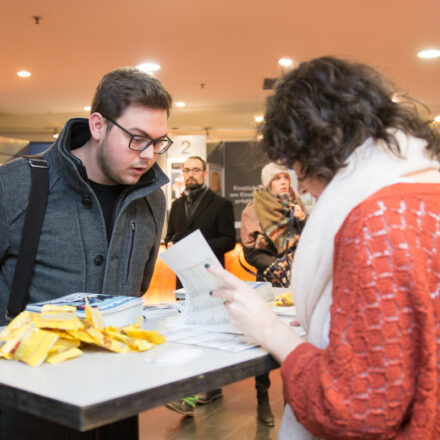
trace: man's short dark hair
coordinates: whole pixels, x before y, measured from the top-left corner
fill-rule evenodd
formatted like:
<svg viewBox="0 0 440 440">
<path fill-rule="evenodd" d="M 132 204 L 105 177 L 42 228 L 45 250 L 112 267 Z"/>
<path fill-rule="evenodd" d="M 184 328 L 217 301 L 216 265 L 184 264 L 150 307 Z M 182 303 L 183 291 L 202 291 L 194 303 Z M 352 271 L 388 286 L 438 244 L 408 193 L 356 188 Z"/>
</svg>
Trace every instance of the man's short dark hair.
<svg viewBox="0 0 440 440">
<path fill-rule="evenodd" d="M 193 159 L 194 159 L 198 160 L 202 162 L 202 167 L 203 171 L 206 171 L 207 167 L 206 161 L 202 158 L 199 156 L 191 156 L 186 159 L 186 160 Z"/>
<path fill-rule="evenodd" d="M 270 159 L 291 167 L 296 160 L 301 166 L 305 177 L 317 177 L 329 181 L 340 168 L 344 167 L 350 154 L 368 138 L 381 139 L 396 154 L 400 153 L 397 141 L 389 129 L 395 128 L 427 141 L 427 147 L 433 156 L 439 156 L 440 144 L 440 134 L 430 125 L 430 121 L 422 119 L 413 104 L 392 101 L 393 91 L 390 85 L 371 67 L 331 57 L 323 57 L 302 63 L 279 81 L 274 94 L 268 98 L 263 129 L 263 147 Z"/>
<path fill-rule="evenodd" d="M 94 95 L 91 107 L 91 113 L 97 112 L 111 119 L 116 120 L 125 111 L 127 107 L 133 104 L 139 104 L 149 108 L 166 110 L 169 117 L 172 101 L 171 95 L 166 91 L 159 80 L 152 76 L 135 68 L 128 67 L 124 67 L 112 71 L 106 74 L 101 80 L 98 85 Z"/>
</svg>

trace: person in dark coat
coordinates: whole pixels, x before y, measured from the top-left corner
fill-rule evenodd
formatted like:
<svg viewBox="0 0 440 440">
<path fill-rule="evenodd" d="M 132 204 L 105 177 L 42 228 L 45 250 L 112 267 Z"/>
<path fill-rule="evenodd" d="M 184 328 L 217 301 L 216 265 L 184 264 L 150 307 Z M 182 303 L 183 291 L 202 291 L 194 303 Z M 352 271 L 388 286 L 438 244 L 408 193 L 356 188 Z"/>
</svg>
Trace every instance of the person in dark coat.
<svg viewBox="0 0 440 440">
<path fill-rule="evenodd" d="M 183 172 L 185 187 L 183 195 L 172 203 L 168 221 L 168 226 L 165 241 L 168 247 L 198 229 L 201 231 L 214 253 L 224 267 L 224 254 L 235 247 L 236 239 L 234 220 L 233 206 L 231 201 L 217 194 L 206 186 L 207 175 L 206 162 L 196 155 L 187 159 L 184 165 Z"/>
<path fill-rule="evenodd" d="M 224 254 L 235 247 L 236 241 L 233 206 L 231 201 L 217 194 L 206 186 L 207 171 L 205 162 L 200 156 L 193 156 L 188 158 L 184 164 L 183 173 L 185 188 L 183 195 L 172 203 L 165 240 L 167 247 L 171 246 L 191 233 L 199 229 L 223 267 L 225 263 Z M 193 416 L 195 405 L 211 403 L 222 396 L 222 389 L 216 389 L 195 396 L 191 396 L 168 403 L 166 407 L 185 416 Z M 177 288 L 181 288 L 181 283 L 177 279 Z"/>
</svg>

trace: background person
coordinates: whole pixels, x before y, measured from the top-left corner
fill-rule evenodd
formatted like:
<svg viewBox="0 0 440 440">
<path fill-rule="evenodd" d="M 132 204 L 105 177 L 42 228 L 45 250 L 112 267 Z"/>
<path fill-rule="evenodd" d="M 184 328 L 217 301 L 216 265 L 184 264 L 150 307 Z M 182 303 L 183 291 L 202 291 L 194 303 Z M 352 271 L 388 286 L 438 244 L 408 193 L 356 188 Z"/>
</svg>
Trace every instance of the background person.
<svg viewBox="0 0 440 440">
<path fill-rule="evenodd" d="M 73 292 L 95 292 L 139 296 L 145 292 L 150 282 L 158 250 L 165 212 L 165 198 L 161 187 L 169 181 L 156 163 L 157 155 L 165 152 L 173 142 L 167 137 L 167 121 L 172 101 L 171 97 L 158 80 L 136 69 L 122 68 L 106 74 L 99 84 L 93 97 L 90 119 L 75 118 L 68 121 L 56 142 L 42 155 L 49 165 L 49 188 L 48 201 L 31 283 L 29 290 L 29 302 L 47 301 Z M 20 158 L 0 167 L 0 311 L 3 324 L 20 243 L 31 183 L 28 159 Z M 99 439 L 138 439 L 138 419 L 134 417 L 83 433 L 7 408 L 2 408 L 0 437 L 6 439 L 59 439 L 64 438 Z"/>
<path fill-rule="evenodd" d="M 242 213 L 240 234 L 246 261 L 257 269 L 257 280 L 271 282 L 274 287 L 288 287 L 290 283 L 290 272 L 292 260 L 301 231 L 304 226 L 307 215 L 304 205 L 290 185 L 290 177 L 287 167 L 270 163 L 263 167 L 261 175 L 262 183 L 254 192 L 253 202 L 247 205 Z"/>
<path fill-rule="evenodd" d="M 236 239 L 234 220 L 233 206 L 231 201 L 217 194 L 206 186 L 207 172 L 206 163 L 200 156 L 191 156 L 184 162 L 183 173 L 185 188 L 183 195 L 172 203 L 165 240 L 167 248 L 193 232 L 199 229 L 216 256 L 223 266 L 225 262 L 224 254 L 235 247 Z M 215 389 L 195 396 L 191 396 L 168 403 L 166 407 L 186 416 L 192 416 L 196 403 L 203 404 L 210 403 L 223 396 L 221 389 Z M 181 287 L 180 280 L 177 280 L 177 288 Z"/>
<path fill-rule="evenodd" d="M 232 323 L 273 354 L 281 364 L 286 407 L 279 438 L 311 439 L 313 435 L 327 439 L 438 439 L 440 434 L 440 389 L 439 385 L 440 325 L 440 248 L 438 244 L 440 213 L 439 134 L 411 108 L 392 100 L 393 93 L 377 72 L 368 67 L 325 56 L 302 63 L 282 79 L 267 105 L 264 130 L 264 145 L 270 159 L 291 165 L 298 175 L 299 191 L 308 191 L 318 200 L 304 229 L 296 252 L 293 270 L 293 287 L 299 320 L 307 332 L 308 342 L 303 342 L 272 311 L 268 305 L 231 274 L 216 268 L 209 269 L 228 283 L 230 287 L 212 293 L 226 301 Z"/>
<path fill-rule="evenodd" d="M 246 261 L 257 269 L 257 280 L 270 282 L 274 287 L 288 287 L 290 283 L 291 264 L 299 237 L 307 216 L 305 207 L 290 185 L 290 176 L 287 168 L 272 162 L 263 167 L 261 175 L 262 184 L 255 189 L 253 202 L 247 205 L 242 213 L 240 234 Z M 270 386 L 269 373 L 255 377 L 258 405 L 257 409 L 258 419 L 269 426 L 274 426 L 274 417 L 270 407 L 268 390 Z"/>
<path fill-rule="evenodd" d="M 171 206 L 165 240 L 167 247 L 177 242 L 199 228 L 220 263 L 224 266 L 224 254 L 235 247 L 236 239 L 234 220 L 233 206 L 231 201 L 217 194 L 206 186 L 207 173 L 206 162 L 200 157 L 195 156 L 187 158 L 182 169 L 184 180 L 185 190 L 182 196 L 175 200 Z"/>
</svg>

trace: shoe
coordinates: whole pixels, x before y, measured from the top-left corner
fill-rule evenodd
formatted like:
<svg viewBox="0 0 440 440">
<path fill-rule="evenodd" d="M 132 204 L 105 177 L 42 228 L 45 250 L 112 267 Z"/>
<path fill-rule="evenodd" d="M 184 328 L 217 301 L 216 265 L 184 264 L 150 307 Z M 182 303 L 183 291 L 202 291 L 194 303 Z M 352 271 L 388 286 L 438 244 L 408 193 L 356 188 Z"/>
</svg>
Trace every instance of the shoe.
<svg viewBox="0 0 440 440">
<path fill-rule="evenodd" d="M 270 406 L 268 392 L 257 392 L 257 403 L 258 401 L 257 412 L 258 420 L 264 424 L 269 427 L 275 427 L 275 422 L 274 417 Z"/>
<path fill-rule="evenodd" d="M 209 391 L 208 392 L 199 394 L 197 398 L 197 404 L 208 404 L 222 397 L 223 397 L 222 391 L 221 387 L 220 389 L 217 389 Z"/>
<path fill-rule="evenodd" d="M 194 407 L 192 406 L 184 400 L 175 400 L 177 401 L 170 402 L 165 405 L 166 407 L 167 408 L 178 413 L 183 415 L 186 417 L 194 417 Z"/>
</svg>

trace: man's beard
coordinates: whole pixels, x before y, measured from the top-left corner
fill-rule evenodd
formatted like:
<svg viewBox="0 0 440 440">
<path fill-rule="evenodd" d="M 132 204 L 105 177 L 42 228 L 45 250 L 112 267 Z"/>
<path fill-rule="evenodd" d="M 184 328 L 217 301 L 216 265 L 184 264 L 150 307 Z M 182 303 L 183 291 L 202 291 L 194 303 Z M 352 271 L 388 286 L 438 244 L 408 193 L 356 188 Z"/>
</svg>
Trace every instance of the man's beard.
<svg viewBox="0 0 440 440">
<path fill-rule="evenodd" d="M 195 181 L 190 181 L 185 184 L 185 189 L 189 191 L 191 191 L 202 187 L 203 185 L 203 183 L 199 183 Z"/>
<path fill-rule="evenodd" d="M 122 184 L 114 174 L 107 158 L 104 151 L 107 147 L 107 133 L 99 146 L 97 154 L 97 163 L 100 169 L 104 176 L 115 184 Z"/>
</svg>

